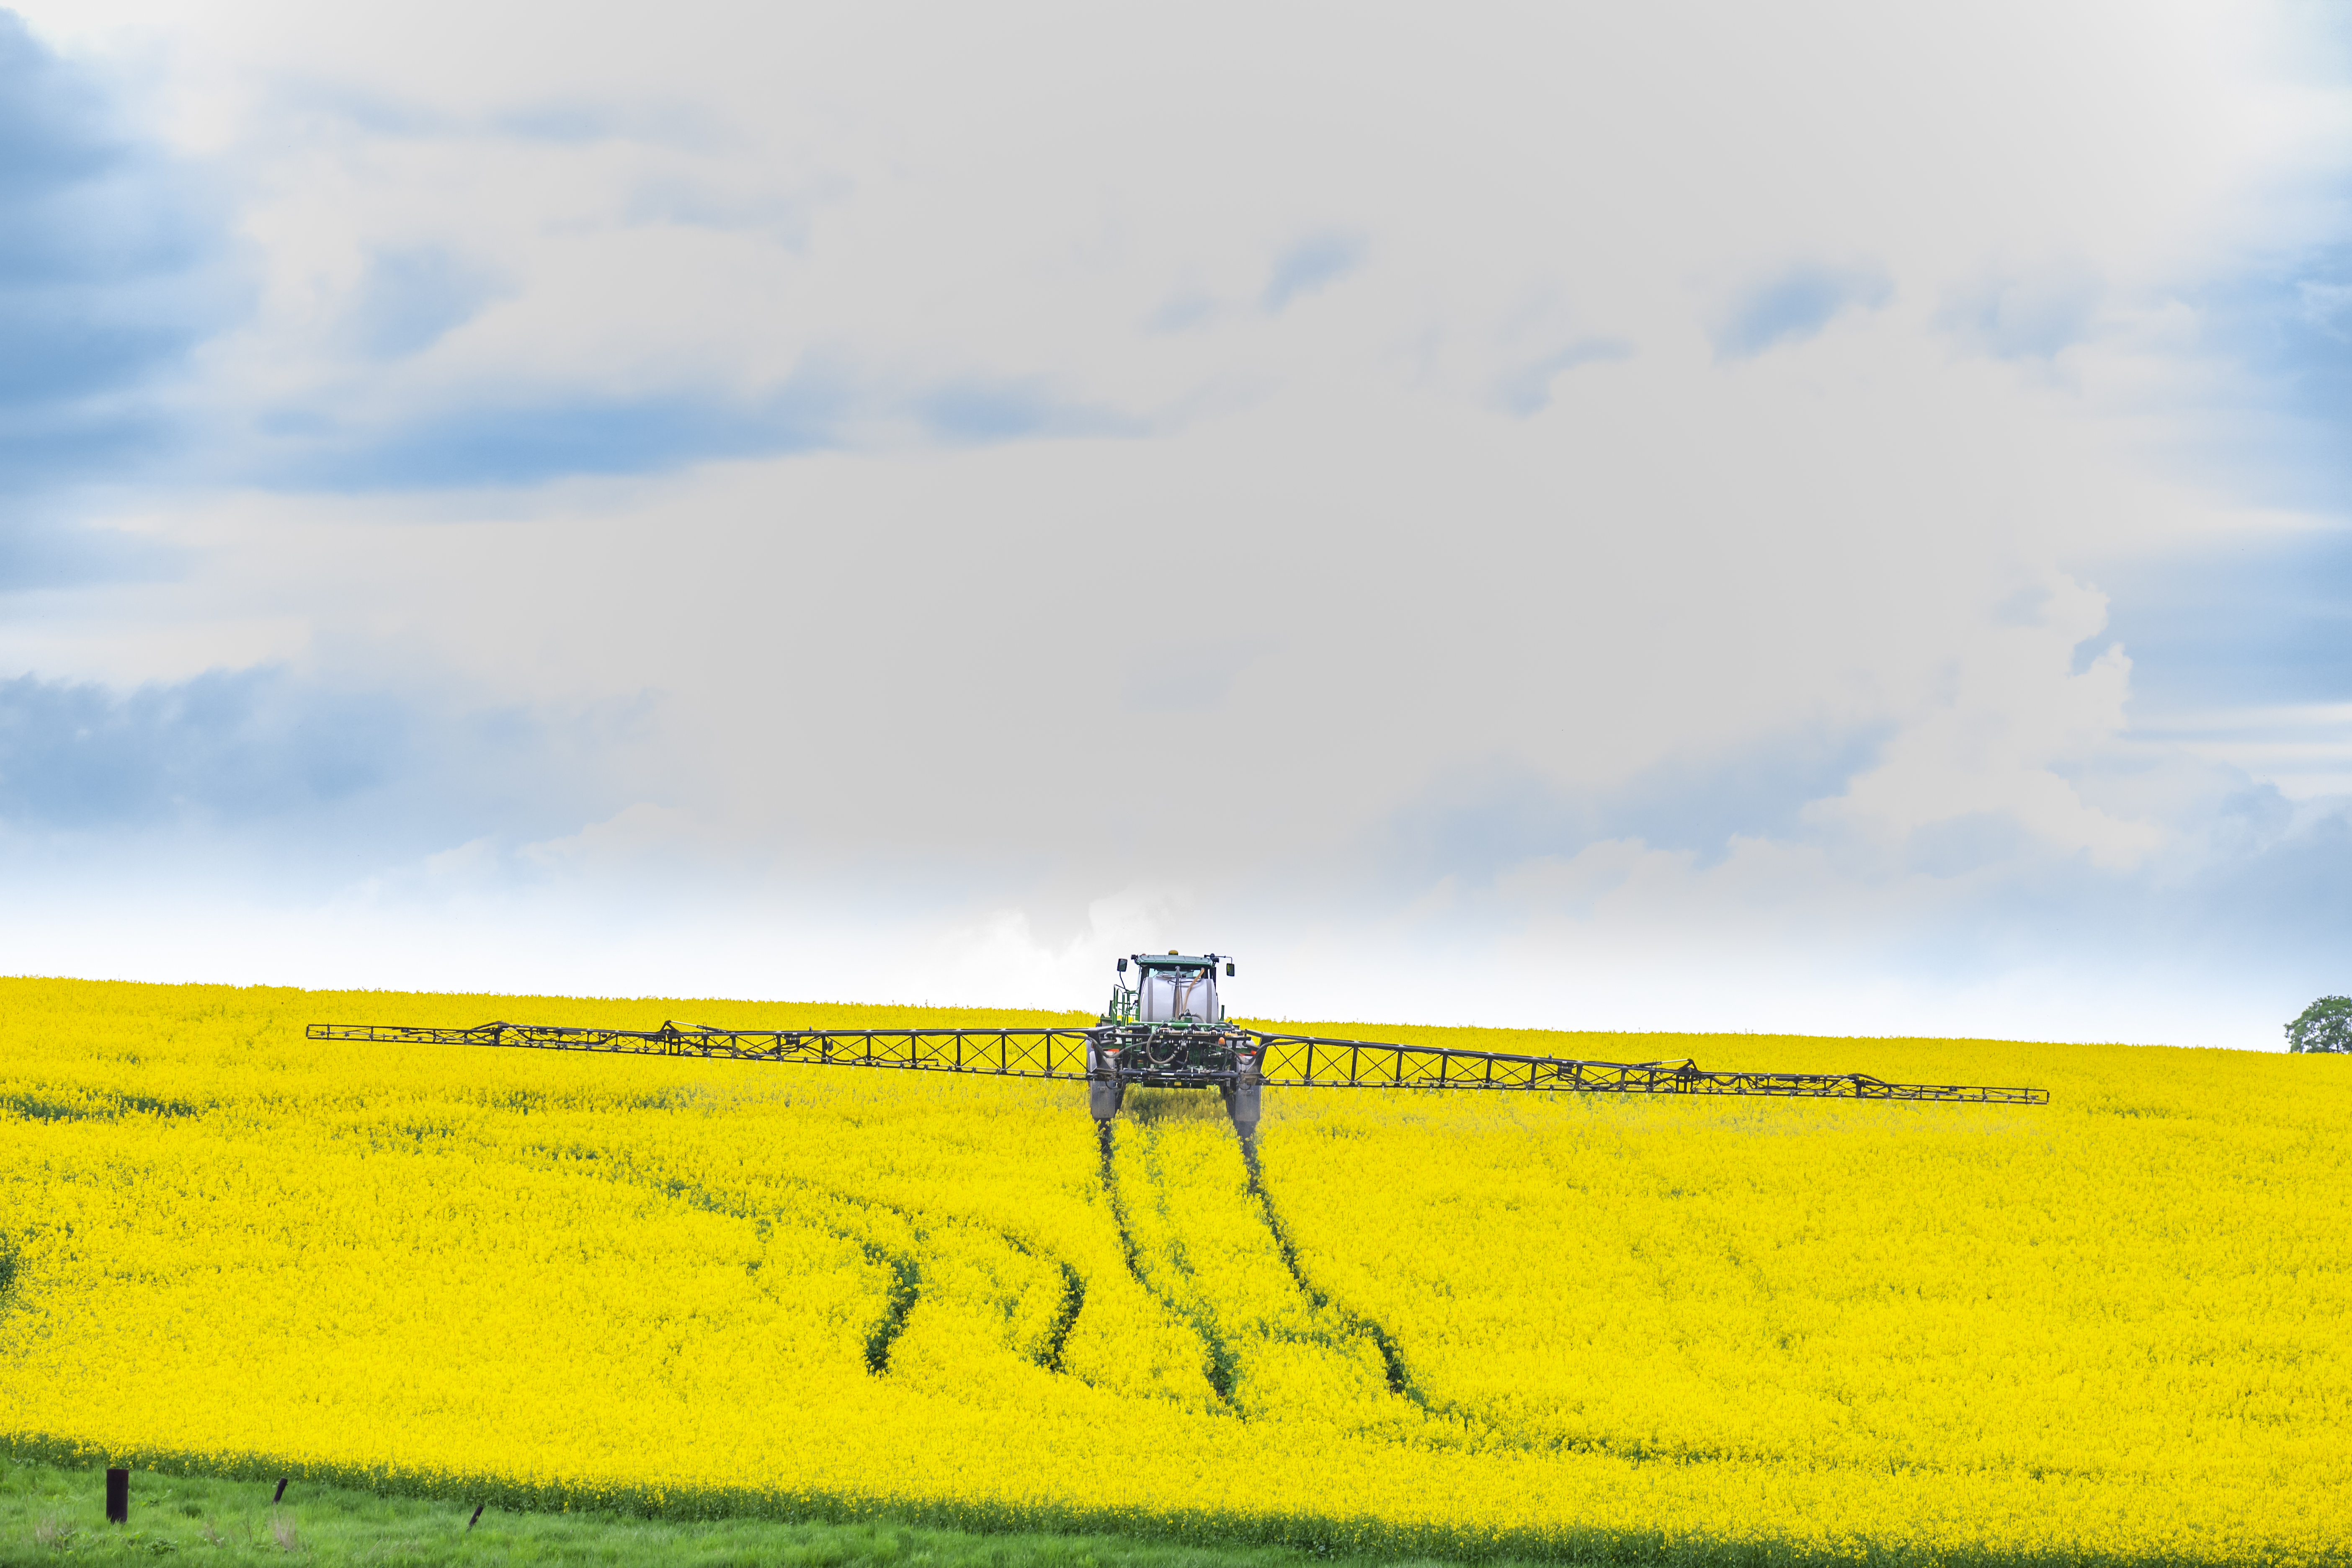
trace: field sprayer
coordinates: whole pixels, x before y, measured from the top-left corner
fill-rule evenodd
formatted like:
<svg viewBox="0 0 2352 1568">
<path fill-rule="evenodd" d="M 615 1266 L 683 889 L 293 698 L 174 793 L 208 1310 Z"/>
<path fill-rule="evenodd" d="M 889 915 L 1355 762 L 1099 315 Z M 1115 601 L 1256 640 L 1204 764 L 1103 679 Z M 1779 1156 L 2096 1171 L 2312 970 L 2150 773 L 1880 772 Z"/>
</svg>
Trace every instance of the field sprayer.
<svg viewBox="0 0 2352 1568">
<path fill-rule="evenodd" d="M 1092 1116 L 1106 1123 L 1117 1115 L 1130 1085 L 1218 1089 L 1239 1131 L 1255 1131 L 1264 1087 L 1459 1088 L 1614 1094 L 1722 1095 L 2046 1105 L 2048 1093 L 2036 1089 L 1889 1083 L 1867 1075 L 1701 1070 L 1692 1060 L 1622 1063 L 1337 1038 L 1247 1028 L 1228 1022 L 1217 994 L 1218 972 L 1235 973 L 1230 956 L 1171 952 L 1120 958 L 1110 1002 L 1096 1025 L 1041 1027 L 735 1030 L 673 1021 L 647 1031 L 488 1023 L 470 1027 L 310 1024 L 310 1039 L 473 1045 L 945 1071 L 1087 1082 Z"/>
</svg>

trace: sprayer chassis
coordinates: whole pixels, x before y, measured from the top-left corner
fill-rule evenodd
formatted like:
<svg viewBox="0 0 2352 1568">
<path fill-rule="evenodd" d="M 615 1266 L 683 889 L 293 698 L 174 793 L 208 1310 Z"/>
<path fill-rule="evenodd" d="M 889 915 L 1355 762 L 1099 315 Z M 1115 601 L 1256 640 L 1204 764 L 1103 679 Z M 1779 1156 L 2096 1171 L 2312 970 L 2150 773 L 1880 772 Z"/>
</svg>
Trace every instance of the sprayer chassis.
<svg viewBox="0 0 2352 1568">
<path fill-rule="evenodd" d="M 1123 1023 L 1100 1026 L 1088 1033 L 1089 1110 L 1097 1120 L 1108 1121 L 1117 1115 L 1129 1086 L 1218 1089 L 1237 1127 L 1253 1128 L 1259 1120 L 1263 1036 L 1223 1025 Z"/>
</svg>

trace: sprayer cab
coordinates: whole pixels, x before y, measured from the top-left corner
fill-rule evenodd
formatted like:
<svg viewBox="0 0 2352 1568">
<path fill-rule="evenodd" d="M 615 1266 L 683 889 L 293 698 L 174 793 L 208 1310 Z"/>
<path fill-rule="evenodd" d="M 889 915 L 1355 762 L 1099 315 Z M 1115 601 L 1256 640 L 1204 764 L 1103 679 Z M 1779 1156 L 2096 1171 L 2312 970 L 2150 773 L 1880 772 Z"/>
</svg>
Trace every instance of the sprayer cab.
<svg viewBox="0 0 2352 1568">
<path fill-rule="evenodd" d="M 1217 993 L 1218 970 L 1229 977 L 1235 972 L 1232 958 L 1213 953 L 1192 956 L 1171 952 L 1166 954 L 1138 954 L 1118 961 L 1118 978 L 1103 1023 L 1213 1026 L 1225 1021 Z M 1134 965 L 1134 983 L 1129 984 L 1129 965 Z"/>
</svg>

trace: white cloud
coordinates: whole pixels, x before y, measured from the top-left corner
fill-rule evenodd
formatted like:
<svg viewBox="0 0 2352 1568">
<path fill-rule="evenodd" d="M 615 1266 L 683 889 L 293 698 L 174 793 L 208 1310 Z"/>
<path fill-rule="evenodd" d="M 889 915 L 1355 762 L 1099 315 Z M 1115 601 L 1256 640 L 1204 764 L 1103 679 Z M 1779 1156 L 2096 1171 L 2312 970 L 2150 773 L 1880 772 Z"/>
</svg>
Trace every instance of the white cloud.
<svg viewBox="0 0 2352 1568">
<path fill-rule="evenodd" d="M 1955 660 L 1948 695 L 1916 714 L 1886 743 L 1880 764 L 1855 777 L 1843 796 L 1816 805 L 1815 820 L 1844 825 L 1896 843 L 1926 827 L 1971 819 L 2007 819 L 2060 855 L 2082 853 L 2102 869 L 2130 870 L 2162 845 L 2167 835 L 2156 823 L 2120 819 L 2084 801 L 2064 771 L 2085 766 L 2125 731 L 2129 664 L 2119 644 L 2111 645 L 2077 675 L 2067 672 L 2075 647 L 2099 632 L 2105 622 L 2105 597 L 2062 575 L 2029 599 L 2032 624 L 2002 626 L 1985 633 Z"/>
</svg>

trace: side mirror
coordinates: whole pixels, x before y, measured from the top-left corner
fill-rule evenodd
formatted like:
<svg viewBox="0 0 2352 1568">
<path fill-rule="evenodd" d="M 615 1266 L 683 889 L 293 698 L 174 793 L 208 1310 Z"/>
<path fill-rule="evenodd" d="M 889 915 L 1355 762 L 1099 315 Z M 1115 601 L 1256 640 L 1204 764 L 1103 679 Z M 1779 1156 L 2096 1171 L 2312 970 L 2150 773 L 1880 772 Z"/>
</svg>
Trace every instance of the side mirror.
<svg viewBox="0 0 2352 1568">
<path fill-rule="evenodd" d="M 1117 972 L 1124 975 L 1129 966 L 1129 959 L 1122 957 L 1117 961 Z"/>
<path fill-rule="evenodd" d="M 1235 972 L 1234 963 L 1228 961 L 1224 967 L 1226 978 L 1234 977 Z"/>
</svg>

